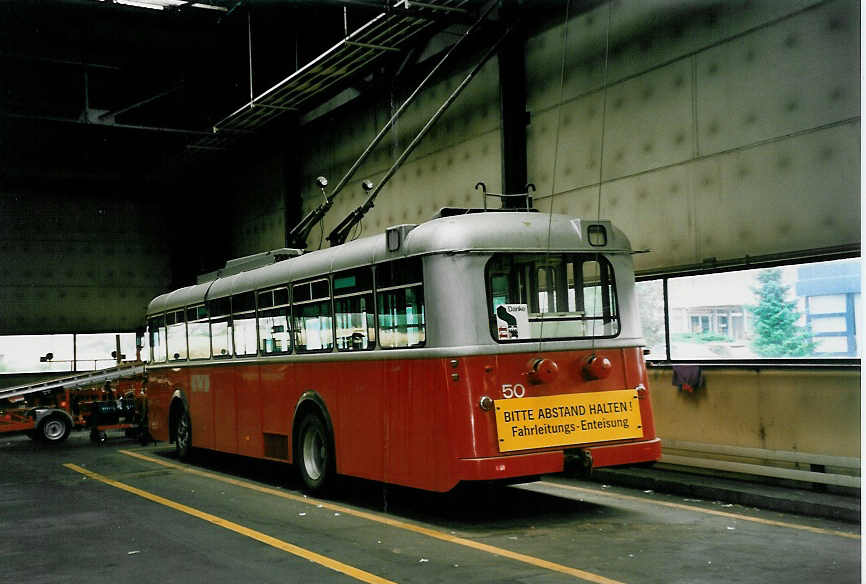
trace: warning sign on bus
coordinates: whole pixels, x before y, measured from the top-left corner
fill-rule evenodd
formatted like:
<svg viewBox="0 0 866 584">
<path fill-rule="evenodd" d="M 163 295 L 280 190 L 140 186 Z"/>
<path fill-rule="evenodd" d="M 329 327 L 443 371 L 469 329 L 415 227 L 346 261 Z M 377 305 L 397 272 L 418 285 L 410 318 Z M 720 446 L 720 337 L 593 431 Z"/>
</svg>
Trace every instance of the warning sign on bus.
<svg viewBox="0 0 866 584">
<path fill-rule="evenodd" d="M 497 324 L 498 336 L 499 340 L 520 339 L 530 338 L 530 332 L 528 314 L 528 306 L 525 304 L 501 304 L 496 307 L 495 313 Z"/>
<path fill-rule="evenodd" d="M 597 442 L 637 438 L 643 435 L 637 389 L 522 398 L 494 400 L 499 449 L 502 452 L 538 448 L 575 445 Z"/>
</svg>

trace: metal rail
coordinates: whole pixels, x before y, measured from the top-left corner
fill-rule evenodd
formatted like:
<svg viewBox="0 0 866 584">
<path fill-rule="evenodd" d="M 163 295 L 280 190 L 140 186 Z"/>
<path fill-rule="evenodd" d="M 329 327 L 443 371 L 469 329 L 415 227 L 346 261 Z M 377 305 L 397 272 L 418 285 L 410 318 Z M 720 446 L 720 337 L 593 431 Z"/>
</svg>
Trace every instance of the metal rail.
<svg viewBox="0 0 866 584">
<path fill-rule="evenodd" d="M 394 49 L 403 50 L 420 35 L 429 33 L 442 27 L 449 22 L 442 9 L 462 10 L 471 0 L 429 0 L 423 4 L 398 2 L 349 35 L 315 59 L 267 90 L 255 97 L 212 126 L 214 134 L 196 141 L 193 146 L 219 148 L 228 145 L 233 139 L 222 134 L 228 130 L 258 130 L 287 111 L 309 108 L 316 104 L 312 102 L 337 88 L 339 84 L 359 74 L 387 55 L 392 54 Z"/>
<path fill-rule="evenodd" d="M 374 205 L 375 200 L 381 190 L 426 135 L 432 127 L 456 99 L 469 83 L 499 48 L 512 30 L 510 26 L 487 51 L 452 93 L 432 116 L 390 168 L 376 187 L 371 189 L 366 200 L 358 207 L 349 213 L 330 233 L 327 238 L 331 246 L 339 245 L 345 242 L 350 232 L 363 218 Z"/>
<path fill-rule="evenodd" d="M 393 127 L 397 120 L 418 95 L 466 39 L 472 36 L 485 21 L 492 10 L 497 5 L 492 1 L 470 27 L 445 53 L 384 125 L 330 193 L 325 196 L 323 202 L 316 208 L 307 213 L 296 226 L 291 229 L 288 235 L 289 245 L 300 248 L 305 248 L 307 239 L 312 229 L 325 215 L 332 206 L 333 201 L 368 157 Z"/>
<path fill-rule="evenodd" d="M 76 375 L 53 379 L 48 381 L 26 384 L 0 389 L 0 399 L 7 399 L 40 392 L 58 389 L 73 389 L 98 383 L 142 375 L 145 371 L 145 364 L 132 364 L 84 373 Z"/>
</svg>

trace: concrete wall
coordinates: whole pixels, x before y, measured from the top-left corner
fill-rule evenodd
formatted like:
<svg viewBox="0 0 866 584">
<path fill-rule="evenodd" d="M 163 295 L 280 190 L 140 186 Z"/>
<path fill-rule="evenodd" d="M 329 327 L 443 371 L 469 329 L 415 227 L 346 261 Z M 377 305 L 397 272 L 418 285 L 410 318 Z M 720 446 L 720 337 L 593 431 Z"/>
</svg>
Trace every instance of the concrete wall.
<svg viewBox="0 0 866 584">
<path fill-rule="evenodd" d="M 227 179 L 230 183 L 225 186 L 233 192 L 232 196 L 226 198 L 230 208 L 231 222 L 229 220 L 232 257 L 241 257 L 268 250 L 285 247 L 285 236 L 287 229 L 285 218 L 286 184 L 285 173 L 292 170 L 286 168 L 282 155 L 275 154 L 260 159 L 239 173 L 231 173 Z"/>
<path fill-rule="evenodd" d="M 527 53 L 531 110 L 529 175 L 542 193 L 553 193 L 553 198 L 539 205 L 560 212 L 613 219 L 631 237 L 634 247 L 654 252 L 636 257 L 637 271 L 700 263 L 705 257 L 732 258 L 856 243 L 860 242 L 859 155 L 859 4 L 846 0 L 828 2 L 670 3 L 607 3 L 568 22 L 565 76 L 559 76 L 564 34 L 562 25 L 543 30 L 530 39 Z M 611 39 L 606 86 L 604 82 L 604 37 L 610 18 Z"/>
<path fill-rule="evenodd" d="M 749 370 L 736 368 L 710 369 L 704 371 L 705 386 L 693 393 L 683 392 L 673 385 L 671 368 L 654 368 L 649 371 L 651 391 L 657 430 L 662 439 L 743 447 L 860 458 L 860 375 L 858 370 L 772 369 Z"/>
<path fill-rule="evenodd" d="M 171 279 L 169 244 L 158 209 L 143 200 L 133 201 L 112 192 L 69 193 L 59 189 L 55 191 L 20 189 L 0 193 L 0 335 L 42 333 L 47 330 L 57 333 L 131 331 L 142 325 L 146 304 L 169 286 Z"/>
<path fill-rule="evenodd" d="M 528 177 L 536 186 L 537 208 L 576 215 L 609 217 L 629 234 L 634 247 L 653 251 L 635 258 L 639 272 L 697 263 L 709 257 L 724 259 L 859 243 L 859 150 L 860 117 L 858 4 L 852 0 L 736 3 L 658 2 L 614 2 L 574 16 L 563 26 L 564 8 L 538 10 L 527 41 Z M 425 220 L 441 206 L 481 204 L 473 185 L 483 180 L 493 192 L 500 190 L 501 170 L 498 77 L 496 62 L 491 60 L 383 191 L 363 224 L 366 233 L 382 232 L 388 225 Z M 400 103 L 406 88 L 347 108 L 303 128 L 303 209 L 311 209 L 322 198 L 312 179 L 323 174 L 335 184 Z M 343 192 L 325 221 L 325 233 L 362 201 L 361 179 L 377 180 L 465 73 L 469 65 L 448 75 L 422 94 Z"/>
<path fill-rule="evenodd" d="M 482 198 L 473 186 L 483 180 L 490 191 L 499 192 L 501 188 L 501 146 L 499 112 L 498 67 L 494 58 L 487 63 L 382 191 L 363 224 L 364 234 L 382 233 L 390 225 L 427 221 L 439 209 L 446 206 L 482 206 Z M 366 102 L 363 108 L 350 108 L 324 120 L 316 121 L 305 128 L 304 143 L 309 145 L 302 162 L 304 211 L 314 208 L 321 200 L 321 193 L 313 182 L 316 176 L 325 175 L 335 186 L 414 87 L 397 89 L 374 103 Z M 463 79 L 475 63 L 468 63 L 431 85 L 398 120 L 396 132 L 384 139 L 339 196 L 324 222 L 325 236 L 345 216 L 364 201 L 365 195 L 361 187 L 361 180 L 370 179 L 376 184 L 427 121 Z M 317 248 L 321 234 L 318 229 L 311 234 L 308 244 Z"/>
</svg>

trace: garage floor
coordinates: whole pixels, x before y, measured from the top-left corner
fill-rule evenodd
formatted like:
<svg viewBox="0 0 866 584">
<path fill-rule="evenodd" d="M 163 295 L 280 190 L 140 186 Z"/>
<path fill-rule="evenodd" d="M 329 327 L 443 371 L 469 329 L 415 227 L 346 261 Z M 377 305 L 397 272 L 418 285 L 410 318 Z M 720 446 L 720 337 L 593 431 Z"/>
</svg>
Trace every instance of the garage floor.
<svg viewBox="0 0 866 584">
<path fill-rule="evenodd" d="M 45 447 L 22 436 L 0 438 L 0 582 L 54 583 L 108 582 L 211 583 L 373 582 L 548 583 L 557 582 L 636 583 L 720 583 L 859 582 L 861 577 L 861 539 L 856 525 L 552 477 L 528 485 L 466 488 L 443 496 L 357 480 L 343 480 L 338 492 L 325 501 L 304 496 L 290 466 L 198 451 L 189 465 L 177 462 L 170 445 L 143 446 L 115 435 L 103 446 L 92 445 L 81 431 L 59 447 Z"/>
</svg>

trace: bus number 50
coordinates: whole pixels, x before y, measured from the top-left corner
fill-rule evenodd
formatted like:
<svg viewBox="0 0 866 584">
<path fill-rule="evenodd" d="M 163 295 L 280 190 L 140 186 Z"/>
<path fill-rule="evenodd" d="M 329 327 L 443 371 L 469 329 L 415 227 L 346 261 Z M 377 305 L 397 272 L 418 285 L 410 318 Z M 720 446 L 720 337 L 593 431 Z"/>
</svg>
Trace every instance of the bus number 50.
<svg viewBox="0 0 866 584">
<path fill-rule="evenodd" d="M 524 397 L 525 393 L 525 387 L 521 384 L 502 384 L 502 393 L 503 397 L 507 399 L 512 398 L 520 398 Z"/>
</svg>

